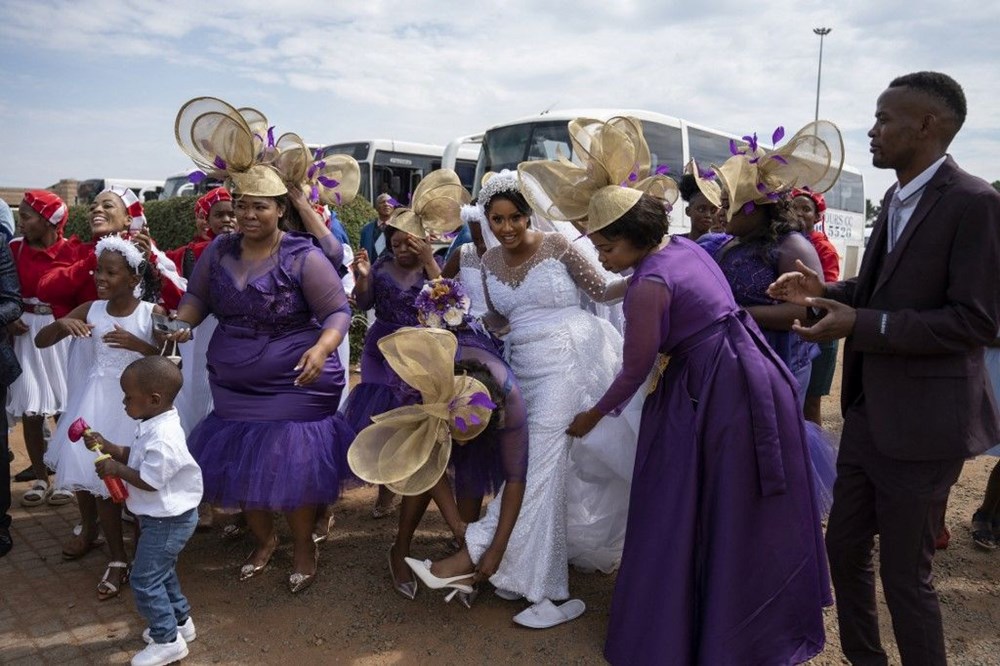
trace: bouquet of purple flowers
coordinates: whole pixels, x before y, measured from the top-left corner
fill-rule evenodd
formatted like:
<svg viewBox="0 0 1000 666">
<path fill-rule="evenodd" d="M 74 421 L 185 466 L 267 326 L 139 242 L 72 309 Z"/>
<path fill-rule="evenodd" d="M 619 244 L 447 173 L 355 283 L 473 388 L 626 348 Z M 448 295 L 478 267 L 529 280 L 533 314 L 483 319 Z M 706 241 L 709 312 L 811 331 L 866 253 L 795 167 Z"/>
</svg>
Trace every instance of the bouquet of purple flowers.
<svg viewBox="0 0 1000 666">
<path fill-rule="evenodd" d="M 461 283 L 455 280 L 441 277 L 429 281 L 425 284 L 415 299 L 418 320 L 422 325 L 427 327 L 454 330 L 470 323 L 469 311 L 471 302 Z"/>
</svg>

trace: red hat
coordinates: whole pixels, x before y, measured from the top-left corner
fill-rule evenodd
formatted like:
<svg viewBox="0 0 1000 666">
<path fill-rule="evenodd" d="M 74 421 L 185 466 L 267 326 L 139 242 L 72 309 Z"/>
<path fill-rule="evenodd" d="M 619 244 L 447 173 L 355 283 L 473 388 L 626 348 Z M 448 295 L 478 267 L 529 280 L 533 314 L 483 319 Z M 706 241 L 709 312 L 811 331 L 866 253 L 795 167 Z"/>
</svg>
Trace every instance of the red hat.
<svg viewBox="0 0 1000 666">
<path fill-rule="evenodd" d="M 68 218 L 69 212 L 67 206 L 59 196 L 47 190 L 31 190 L 24 193 L 24 201 L 27 205 L 55 226 L 60 236 Z"/>
<path fill-rule="evenodd" d="M 218 187 L 208 192 L 197 200 L 195 207 L 195 217 L 201 219 L 207 219 L 213 205 L 220 201 L 231 201 L 232 197 L 229 191 L 223 187 Z"/>
<path fill-rule="evenodd" d="M 811 190 L 807 188 L 793 188 L 792 193 L 792 198 L 800 196 L 804 196 L 812 199 L 816 207 L 817 216 L 821 218 L 827 207 L 823 194 Z"/>
</svg>

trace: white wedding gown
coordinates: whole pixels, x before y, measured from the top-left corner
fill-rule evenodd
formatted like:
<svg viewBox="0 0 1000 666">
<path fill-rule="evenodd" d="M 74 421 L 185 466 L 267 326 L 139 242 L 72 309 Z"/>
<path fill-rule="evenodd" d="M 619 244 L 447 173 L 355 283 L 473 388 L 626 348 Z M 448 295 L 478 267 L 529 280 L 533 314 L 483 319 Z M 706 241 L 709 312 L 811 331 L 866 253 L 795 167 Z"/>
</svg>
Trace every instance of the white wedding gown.
<svg viewBox="0 0 1000 666">
<path fill-rule="evenodd" d="M 606 417 L 590 435 L 577 441 L 564 433 L 576 414 L 593 406 L 615 378 L 621 364 L 622 338 L 609 322 L 581 309 L 581 289 L 593 300 L 605 300 L 605 277 L 560 233 L 547 233 L 537 253 L 520 267 L 507 267 L 499 248 L 489 250 L 481 259 L 489 307 L 510 321 L 510 332 L 504 337 L 510 363 L 527 405 L 529 434 L 528 468 L 522 507 L 499 570 L 490 580 L 496 587 L 516 592 L 535 604 L 544 599 L 568 598 L 568 562 L 588 570 L 613 571 L 618 565 L 623 544 L 641 401 L 635 401 L 622 417 Z M 500 497 L 491 502 L 483 519 L 468 526 L 466 542 L 475 563 L 490 544 L 499 517 Z"/>
</svg>

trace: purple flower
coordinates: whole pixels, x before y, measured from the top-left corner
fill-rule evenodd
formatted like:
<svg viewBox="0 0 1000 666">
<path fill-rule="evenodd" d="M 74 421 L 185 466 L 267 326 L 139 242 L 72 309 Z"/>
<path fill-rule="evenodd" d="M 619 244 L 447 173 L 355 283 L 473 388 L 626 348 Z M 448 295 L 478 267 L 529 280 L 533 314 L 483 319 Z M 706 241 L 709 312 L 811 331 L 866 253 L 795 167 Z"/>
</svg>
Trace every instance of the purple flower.
<svg viewBox="0 0 1000 666">
<path fill-rule="evenodd" d="M 784 137 L 785 131 L 783 126 L 779 126 L 773 132 L 771 141 L 774 146 Z"/>
<path fill-rule="evenodd" d="M 470 398 L 468 402 L 469 405 L 488 409 L 495 409 L 496 405 L 490 398 L 488 395 L 482 392 L 475 392 Z"/>
</svg>

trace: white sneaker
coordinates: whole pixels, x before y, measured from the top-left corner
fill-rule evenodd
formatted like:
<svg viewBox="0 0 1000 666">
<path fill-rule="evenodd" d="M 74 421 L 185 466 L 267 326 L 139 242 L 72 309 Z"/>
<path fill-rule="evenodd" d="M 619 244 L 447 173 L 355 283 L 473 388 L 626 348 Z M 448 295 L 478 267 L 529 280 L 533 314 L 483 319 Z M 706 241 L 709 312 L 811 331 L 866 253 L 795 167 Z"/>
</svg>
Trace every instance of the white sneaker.
<svg viewBox="0 0 1000 666">
<path fill-rule="evenodd" d="M 185 622 L 177 626 L 177 631 L 187 644 L 195 640 L 197 635 L 193 619 L 189 616 Z M 154 643 L 150 635 L 150 629 L 147 627 L 142 634 L 142 638 L 146 644 Z"/>
<path fill-rule="evenodd" d="M 133 657 L 131 661 L 131 666 L 165 666 L 186 657 L 189 653 L 187 643 L 179 633 L 172 643 L 151 643 Z"/>
</svg>

